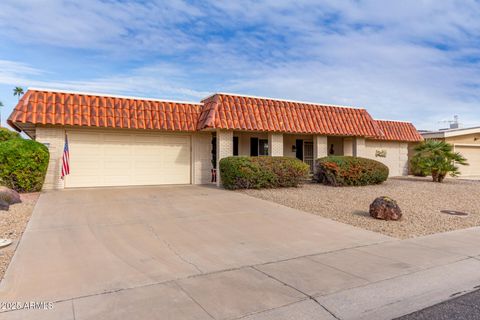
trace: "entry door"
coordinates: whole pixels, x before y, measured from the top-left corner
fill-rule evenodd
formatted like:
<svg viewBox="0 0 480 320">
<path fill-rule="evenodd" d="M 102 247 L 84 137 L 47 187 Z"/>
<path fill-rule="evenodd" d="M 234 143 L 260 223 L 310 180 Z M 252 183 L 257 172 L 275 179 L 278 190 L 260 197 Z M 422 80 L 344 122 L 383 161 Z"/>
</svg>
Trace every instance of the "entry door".
<svg viewBox="0 0 480 320">
<path fill-rule="evenodd" d="M 309 141 L 304 141 L 303 150 L 303 161 L 310 166 L 310 171 L 313 172 L 314 166 L 314 157 L 313 146 L 313 142 Z"/>
</svg>

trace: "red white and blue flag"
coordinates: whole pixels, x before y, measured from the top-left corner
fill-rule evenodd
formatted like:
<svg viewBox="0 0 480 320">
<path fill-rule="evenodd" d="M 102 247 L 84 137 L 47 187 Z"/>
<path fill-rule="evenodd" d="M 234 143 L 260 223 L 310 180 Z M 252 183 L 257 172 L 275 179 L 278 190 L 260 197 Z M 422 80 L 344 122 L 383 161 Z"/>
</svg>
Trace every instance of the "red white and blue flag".
<svg viewBox="0 0 480 320">
<path fill-rule="evenodd" d="M 69 154 L 68 139 L 66 135 L 65 136 L 65 142 L 63 154 L 62 159 L 62 165 L 61 178 L 64 179 L 64 177 L 70 173 L 69 158 Z"/>
</svg>

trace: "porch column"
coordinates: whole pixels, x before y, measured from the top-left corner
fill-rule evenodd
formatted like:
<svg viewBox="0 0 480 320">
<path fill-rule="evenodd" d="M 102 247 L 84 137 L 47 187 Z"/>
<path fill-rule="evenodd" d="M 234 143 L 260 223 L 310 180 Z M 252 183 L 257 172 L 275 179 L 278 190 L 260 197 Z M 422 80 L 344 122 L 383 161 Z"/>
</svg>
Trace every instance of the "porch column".
<svg viewBox="0 0 480 320">
<path fill-rule="evenodd" d="M 283 134 L 279 133 L 269 133 L 268 136 L 269 156 L 282 156 L 284 155 Z"/>
<path fill-rule="evenodd" d="M 221 159 L 226 157 L 233 156 L 233 131 L 217 130 L 216 133 L 216 153 L 217 183 L 216 181 L 217 186 L 221 186 L 220 171 L 220 167 L 219 163 Z"/>
<path fill-rule="evenodd" d="M 328 156 L 328 145 L 327 136 L 314 135 L 313 138 L 313 159 L 314 161 L 313 170 L 315 173 L 316 167 L 316 159 Z"/>
<path fill-rule="evenodd" d="M 366 157 L 366 151 L 365 138 L 361 137 L 356 137 L 354 140 L 354 156 L 359 157 Z"/>
</svg>

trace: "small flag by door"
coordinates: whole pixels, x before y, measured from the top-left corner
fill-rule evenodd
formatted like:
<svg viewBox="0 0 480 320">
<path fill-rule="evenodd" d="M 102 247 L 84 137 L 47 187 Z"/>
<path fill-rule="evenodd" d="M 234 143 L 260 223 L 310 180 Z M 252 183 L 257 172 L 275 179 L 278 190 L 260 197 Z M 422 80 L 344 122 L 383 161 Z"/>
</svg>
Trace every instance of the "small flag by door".
<svg viewBox="0 0 480 320">
<path fill-rule="evenodd" d="M 66 135 L 65 136 L 65 142 L 63 154 L 62 159 L 62 165 L 61 178 L 64 179 L 64 177 L 70 173 L 69 160 L 69 154 L 68 139 Z"/>
</svg>

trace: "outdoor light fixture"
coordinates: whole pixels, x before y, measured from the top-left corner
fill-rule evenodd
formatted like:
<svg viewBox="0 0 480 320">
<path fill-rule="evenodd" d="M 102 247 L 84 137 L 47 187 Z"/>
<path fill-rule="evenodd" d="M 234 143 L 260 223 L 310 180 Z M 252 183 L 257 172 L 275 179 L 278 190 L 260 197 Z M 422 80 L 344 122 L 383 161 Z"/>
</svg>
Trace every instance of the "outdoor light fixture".
<svg viewBox="0 0 480 320">
<path fill-rule="evenodd" d="M 294 145 L 292 145 L 292 152 L 296 152 L 296 146 Z"/>
</svg>

